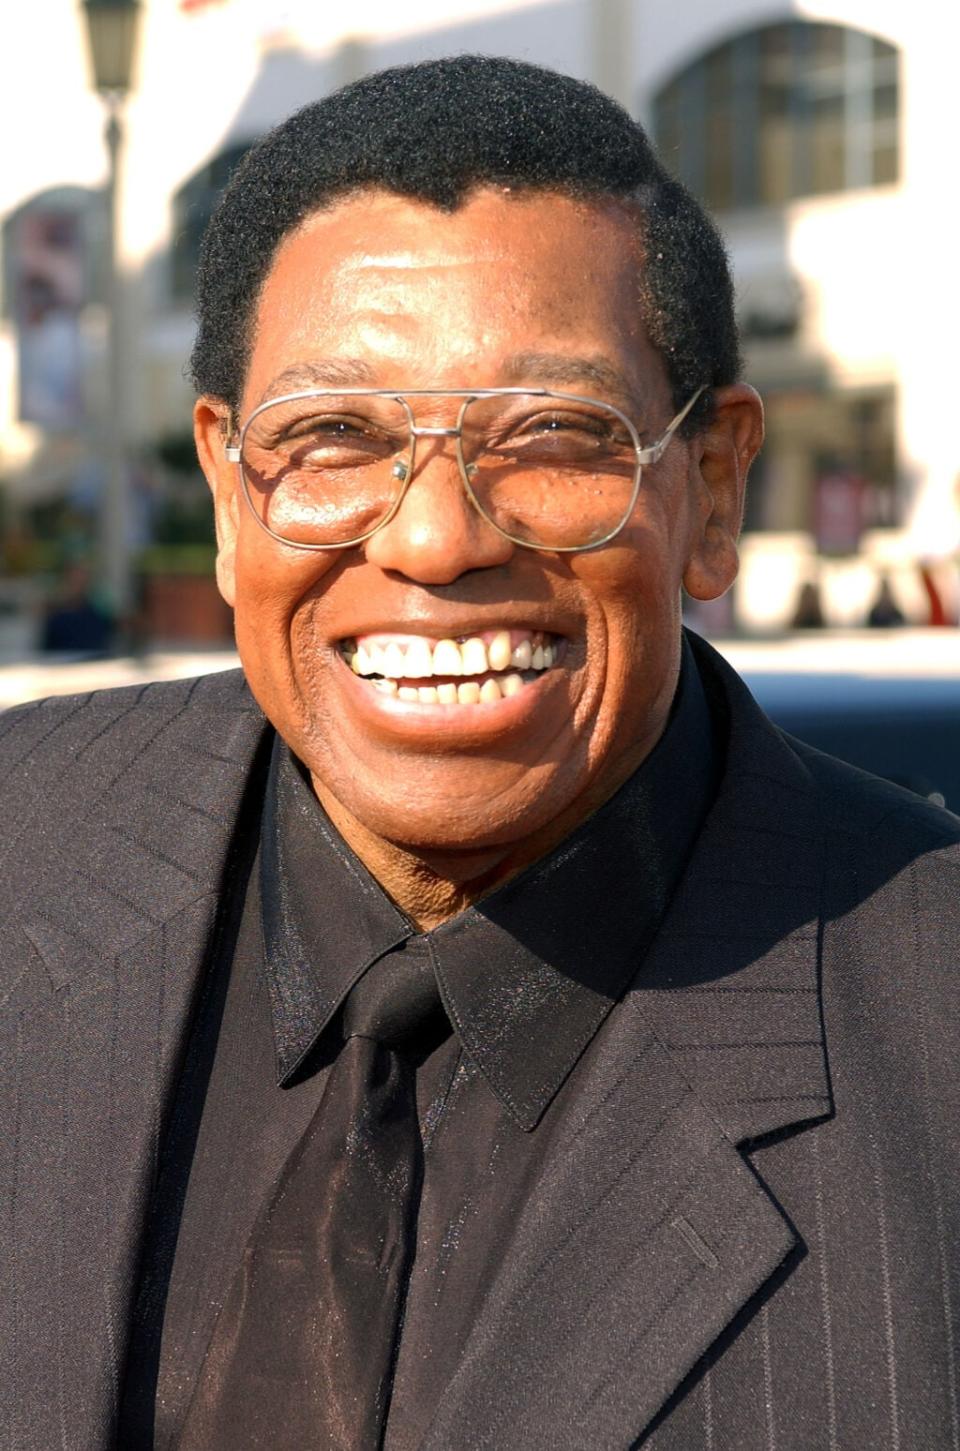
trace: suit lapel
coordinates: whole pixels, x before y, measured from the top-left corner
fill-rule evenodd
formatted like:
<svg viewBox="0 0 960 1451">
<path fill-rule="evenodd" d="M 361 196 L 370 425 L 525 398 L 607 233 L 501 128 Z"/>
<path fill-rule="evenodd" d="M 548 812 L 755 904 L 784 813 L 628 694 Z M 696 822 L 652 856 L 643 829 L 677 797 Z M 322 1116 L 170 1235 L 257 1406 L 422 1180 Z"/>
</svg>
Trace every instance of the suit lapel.
<svg viewBox="0 0 960 1451">
<path fill-rule="evenodd" d="M 76 1443 L 96 1447 L 110 1438 L 137 1264 L 141 1226 L 150 1190 L 162 1116 L 179 1060 L 192 998 L 209 946 L 232 837 L 263 721 L 233 676 L 156 691 L 129 717 L 111 696 L 93 699 L 82 772 L 64 786 L 70 816 L 38 874 L 25 870 L 24 906 L 8 924 L 17 1038 L 15 1049 L 20 1134 L 14 1171 L 21 1304 L 30 1304 L 29 1288 L 57 1275 L 59 1292 L 21 1319 L 20 1359 L 51 1373 L 23 1380 L 23 1445 L 49 1444 L 59 1417 L 69 1414 Z M 50 1246 L 70 1243 L 55 1268 L 49 1262 Z"/>
<path fill-rule="evenodd" d="M 600 1051 L 581 1064 L 575 1102 L 555 1125 L 546 1118 L 541 1129 L 552 1133 L 548 1167 L 521 1210 L 512 1242 L 453 1381 L 424 1442 L 424 1451 L 459 1446 L 475 1451 L 555 1451 L 558 1447 L 627 1448 L 732 1317 L 782 1261 L 795 1241 L 792 1230 L 652 1034 L 631 1010 L 617 1015 Z"/>
<path fill-rule="evenodd" d="M 636 986 L 635 1000 L 684 1075 L 711 1109 L 732 1142 L 739 1143 L 830 1113 L 832 1106 L 819 990 L 819 960 L 826 847 L 820 813 L 804 766 L 762 716 L 732 755 L 721 791 L 703 831 L 694 857 Z"/>
<path fill-rule="evenodd" d="M 664 923 L 629 995 L 612 1015 L 537 1131 L 552 1135 L 542 1177 L 531 1189 L 467 1350 L 423 1443 L 423 1451 L 456 1446 L 506 1451 L 564 1447 L 625 1448 L 631 1446 L 717 1337 L 798 1244 L 787 1215 L 765 1189 L 736 1146 L 751 1138 L 822 1117 L 832 1111 L 817 987 L 823 834 L 806 770 L 739 683 L 707 656 L 698 662 L 730 716 L 730 750 L 721 790 Z"/>
</svg>

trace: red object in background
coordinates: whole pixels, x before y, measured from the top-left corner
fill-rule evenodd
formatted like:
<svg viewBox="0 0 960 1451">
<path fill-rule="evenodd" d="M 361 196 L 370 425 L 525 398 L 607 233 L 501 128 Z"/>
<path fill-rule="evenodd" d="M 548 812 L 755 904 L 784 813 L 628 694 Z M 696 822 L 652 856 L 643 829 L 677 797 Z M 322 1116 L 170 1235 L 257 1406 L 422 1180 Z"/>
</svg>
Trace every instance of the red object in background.
<svg viewBox="0 0 960 1451">
<path fill-rule="evenodd" d="M 206 645 L 220 646 L 233 642 L 233 625 L 232 612 L 222 599 L 212 576 L 166 575 L 151 575 L 144 580 L 144 609 L 143 628 L 147 638 L 166 647 Z"/>
<path fill-rule="evenodd" d="M 208 8 L 212 4 L 219 4 L 224 3 L 224 0 L 180 0 L 179 7 L 182 12 L 190 12 L 197 11 L 204 8 Z"/>
<path fill-rule="evenodd" d="M 953 623 L 949 618 L 940 592 L 929 567 L 921 562 L 918 566 L 918 573 L 928 599 L 929 613 L 926 623 L 930 626 L 948 626 Z"/>
</svg>

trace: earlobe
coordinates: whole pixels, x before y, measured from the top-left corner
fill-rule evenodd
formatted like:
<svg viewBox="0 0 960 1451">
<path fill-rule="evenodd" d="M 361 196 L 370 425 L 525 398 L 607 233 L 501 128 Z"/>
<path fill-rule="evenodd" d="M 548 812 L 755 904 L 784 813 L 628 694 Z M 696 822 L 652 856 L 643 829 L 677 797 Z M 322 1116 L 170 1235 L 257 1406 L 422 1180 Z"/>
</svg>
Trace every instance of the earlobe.
<svg viewBox="0 0 960 1451">
<path fill-rule="evenodd" d="M 763 414 L 761 401 L 755 390 L 745 384 L 737 384 L 714 390 L 714 416 L 700 438 L 694 533 L 683 579 L 684 587 L 690 596 L 703 601 L 718 598 L 731 586 L 737 575 L 739 562 L 737 545 L 743 513 L 745 490 L 749 468 L 763 440 Z"/>
<path fill-rule="evenodd" d="M 237 467 L 226 460 L 225 449 L 230 412 L 222 400 L 202 396 L 194 406 L 194 434 L 199 460 L 213 498 L 217 548 L 216 575 L 219 590 L 225 601 L 232 607 L 235 601 L 235 554 L 238 522 Z"/>
</svg>

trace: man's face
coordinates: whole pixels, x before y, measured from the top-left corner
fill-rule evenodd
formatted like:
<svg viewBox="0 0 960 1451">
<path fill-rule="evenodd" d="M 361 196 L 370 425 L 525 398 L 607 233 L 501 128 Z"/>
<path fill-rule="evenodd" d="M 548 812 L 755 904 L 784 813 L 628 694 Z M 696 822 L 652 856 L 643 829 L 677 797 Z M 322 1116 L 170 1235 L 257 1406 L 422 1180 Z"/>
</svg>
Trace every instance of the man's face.
<svg viewBox="0 0 960 1451">
<path fill-rule="evenodd" d="M 679 668 L 681 582 L 702 598 L 722 591 L 733 577 L 737 498 L 727 503 L 719 538 L 717 494 L 738 494 L 741 470 L 704 464 L 704 442 L 674 439 L 660 463 L 644 471 L 638 503 L 625 528 L 609 545 L 577 554 L 551 554 L 513 545 L 480 517 L 464 493 L 451 440 L 423 439 L 402 505 L 391 521 L 362 545 L 313 553 L 278 543 L 262 530 L 240 494 L 236 466 L 224 463 L 214 408 L 201 401 L 196 412 L 200 450 L 217 498 L 221 589 L 235 605 L 238 646 L 250 686 L 268 717 L 311 772 L 319 794 L 339 824 L 354 823 L 366 836 L 428 851 L 488 850 L 522 856 L 523 844 L 557 823 L 568 830 L 620 784 L 656 743 L 667 718 Z M 485 188 L 451 214 L 380 192 L 358 196 L 315 215 L 281 245 L 261 295 L 240 421 L 267 398 L 323 382 L 395 389 L 542 386 L 594 396 L 615 404 L 633 420 L 645 445 L 659 438 L 673 413 L 665 369 L 642 329 L 639 303 L 642 257 L 634 220 L 618 205 Z M 508 670 L 524 683 L 504 698 L 468 703 L 402 699 L 352 672 L 347 658 L 357 642 L 373 652 L 393 644 L 422 663 L 424 644 L 504 637 L 513 649 L 548 645 L 557 662 L 538 671 Z M 419 424 L 453 425 L 459 399 L 412 399 Z M 451 683 L 439 676 L 406 682 L 409 690 Z"/>
</svg>

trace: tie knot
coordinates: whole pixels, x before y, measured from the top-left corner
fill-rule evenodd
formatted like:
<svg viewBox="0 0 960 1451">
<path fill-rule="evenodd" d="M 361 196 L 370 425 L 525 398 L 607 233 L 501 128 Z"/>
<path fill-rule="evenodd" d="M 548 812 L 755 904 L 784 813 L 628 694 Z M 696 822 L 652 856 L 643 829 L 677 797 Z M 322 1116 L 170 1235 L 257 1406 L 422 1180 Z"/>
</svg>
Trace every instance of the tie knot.
<svg viewBox="0 0 960 1451">
<path fill-rule="evenodd" d="M 345 1038 L 356 1036 L 368 1037 L 394 1049 L 413 1049 L 435 1038 L 440 1030 L 448 1027 L 429 953 L 423 945 L 409 941 L 371 966 L 347 995 L 343 1012 L 343 1032 Z"/>
</svg>

